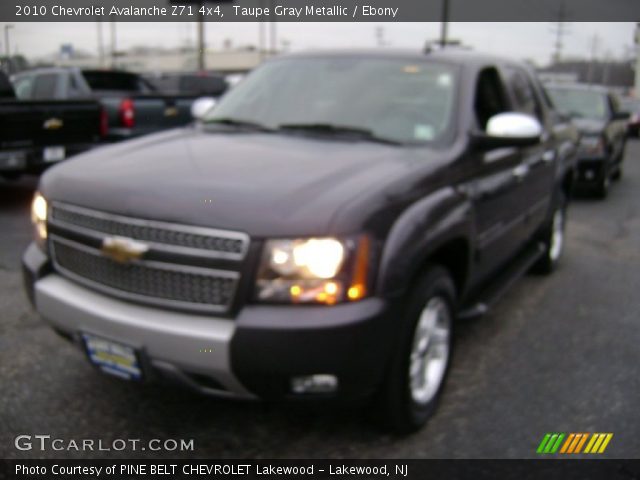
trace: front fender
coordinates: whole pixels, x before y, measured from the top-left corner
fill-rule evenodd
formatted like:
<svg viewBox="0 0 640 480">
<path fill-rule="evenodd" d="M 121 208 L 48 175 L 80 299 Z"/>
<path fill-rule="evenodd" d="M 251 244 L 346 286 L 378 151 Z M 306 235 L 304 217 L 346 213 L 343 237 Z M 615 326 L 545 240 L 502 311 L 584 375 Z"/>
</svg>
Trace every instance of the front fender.
<svg viewBox="0 0 640 480">
<path fill-rule="evenodd" d="M 473 210 L 469 199 L 452 187 L 445 187 L 422 198 L 407 207 L 397 219 L 390 230 L 384 245 L 380 261 L 377 290 L 386 294 L 401 294 L 409 288 L 413 279 L 422 267 L 427 258 L 448 242 L 463 239 L 468 246 L 474 233 Z M 469 273 L 470 263 L 468 252 L 460 253 L 466 255 L 466 273 Z"/>
</svg>

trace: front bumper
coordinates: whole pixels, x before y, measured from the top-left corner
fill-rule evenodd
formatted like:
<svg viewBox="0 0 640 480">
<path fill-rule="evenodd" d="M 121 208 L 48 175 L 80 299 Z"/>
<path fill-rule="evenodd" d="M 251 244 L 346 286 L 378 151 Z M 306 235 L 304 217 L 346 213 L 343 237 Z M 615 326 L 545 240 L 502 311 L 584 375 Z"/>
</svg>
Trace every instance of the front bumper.
<svg viewBox="0 0 640 480">
<path fill-rule="evenodd" d="M 58 332 L 80 343 L 80 333 L 89 333 L 135 347 L 140 354 L 147 379 L 159 374 L 177 381 L 203 393 L 246 398 L 280 399 L 295 398 L 316 398 L 315 394 L 292 394 L 291 383 L 292 377 L 310 375 L 334 375 L 338 380 L 338 389 L 333 393 L 319 395 L 349 400 L 365 397 L 373 393 L 382 381 L 393 342 L 394 332 L 388 314 L 388 302 L 374 298 L 355 303 L 329 307 L 311 306 L 280 306 L 254 305 L 243 308 L 235 319 L 217 318 L 207 315 L 173 312 L 127 302 L 87 289 L 51 271 L 46 256 L 33 243 L 23 257 L 25 287 L 38 312 Z"/>
</svg>

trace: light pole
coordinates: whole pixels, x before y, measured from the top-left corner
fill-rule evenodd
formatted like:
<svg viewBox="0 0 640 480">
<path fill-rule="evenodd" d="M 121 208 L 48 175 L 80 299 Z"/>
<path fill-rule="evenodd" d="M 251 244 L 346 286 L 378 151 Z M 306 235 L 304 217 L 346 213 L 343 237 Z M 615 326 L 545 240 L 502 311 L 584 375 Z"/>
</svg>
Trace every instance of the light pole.
<svg viewBox="0 0 640 480">
<path fill-rule="evenodd" d="M 270 51 L 271 49 L 270 55 L 275 55 L 277 48 L 277 34 L 276 23 L 272 17 L 275 10 L 275 0 L 270 0 L 269 7 L 270 5 L 270 14 L 269 18 L 270 22 Z"/>
<path fill-rule="evenodd" d="M 11 55 L 10 42 L 9 33 L 10 29 L 14 28 L 14 25 L 9 25 L 9 24 L 4 26 L 5 46 L 5 52 L 7 59 L 8 62 L 9 60 Z"/>
<path fill-rule="evenodd" d="M 114 69 L 116 68 L 117 46 L 116 21 L 110 21 L 111 33 L 111 68 Z"/>
</svg>

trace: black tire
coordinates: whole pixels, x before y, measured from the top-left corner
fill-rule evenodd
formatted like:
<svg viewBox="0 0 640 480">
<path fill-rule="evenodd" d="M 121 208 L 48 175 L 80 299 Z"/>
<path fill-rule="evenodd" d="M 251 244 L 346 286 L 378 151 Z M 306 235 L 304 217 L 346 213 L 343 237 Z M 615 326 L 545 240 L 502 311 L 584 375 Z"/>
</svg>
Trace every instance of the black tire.
<svg viewBox="0 0 640 480">
<path fill-rule="evenodd" d="M 400 324 L 401 329 L 390 365 L 384 382 L 377 395 L 375 412 L 385 428 L 397 433 L 411 433 L 421 428 L 435 411 L 448 373 L 453 347 L 453 327 L 455 315 L 455 300 L 456 296 L 454 283 L 449 273 L 444 268 L 437 266 L 430 266 L 416 283 L 408 297 L 403 317 Z M 416 336 L 423 312 L 436 307 L 439 313 L 433 323 L 438 324 L 441 312 L 443 318 L 448 315 L 448 334 L 446 340 L 440 340 L 443 335 L 432 335 L 432 341 L 427 342 L 423 362 L 430 357 L 427 350 L 434 349 L 431 353 L 440 352 L 444 362 L 444 369 L 440 363 L 436 370 L 440 376 L 439 380 L 432 383 L 425 381 L 422 392 L 426 395 L 421 403 L 413 397 L 421 391 L 416 387 L 412 388 L 410 377 L 410 368 L 415 367 L 419 360 L 412 365 L 412 354 L 421 342 L 414 343 L 420 337 Z M 416 377 L 426 376 L 424 363 Z M 439 328 L 431 332 L 442 332 Z M 429 396 L 429 390 L 436 391 Z M 428 327 L 419 331 L 428 331 Z M 444 348 L 446 344 L 446 355 Z"/>
<path fill-rule="evenodd" d="M 615 171 L 611 175 L 611 180 L 615 181 L 619 181 L 622 177 L 622 165 L 625 157 L 626 149 L 626 139 L 623 144 L 620 152 L 617 159 Z"/>
<path fill-rule="evenodd" d="M 563 192 L 559 193 L 553 210 L 542 232 L 540 237 L 545 246 L 544 252 L 540 259 L 536 262 L 532 268 L 532 272 L 539 274 L 549 274 L 556 270 L 562 255 L 564 244 L 567 207 L 567 202 L 566 197 Z"/>
<path fill-rule="evenodd" d="M 595 189 L 595 193 L 598 198 L 603 200 L 606 199 L 609 193 L 611 178 L 610 174 L 605 167 L 600 179 L 599 178 L 598 184 Z"/>
<path fill-rule="evenodd" d="M 623 175 L 622 164 L 620 163 L 612 175 L 611 178 L 613 181 L 619 181 L 622 177 Z"/>
</svg>

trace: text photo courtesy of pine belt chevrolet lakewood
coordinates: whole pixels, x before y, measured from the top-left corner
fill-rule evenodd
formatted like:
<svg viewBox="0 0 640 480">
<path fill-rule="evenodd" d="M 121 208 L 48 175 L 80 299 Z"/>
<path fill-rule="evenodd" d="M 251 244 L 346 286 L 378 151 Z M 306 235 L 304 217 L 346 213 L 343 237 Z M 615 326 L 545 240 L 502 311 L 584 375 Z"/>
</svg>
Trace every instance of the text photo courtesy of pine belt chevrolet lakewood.
<svg viewBox="0 0 640 480">
<path fill-rule="evenodd" d="M 195 124 L 94 150 L 52 168 L 43 175 L 31 207 L 35 238 L 23 257 L 25 286 L 36 309 L 58 334 L 77 343 L 100 370 L 135 381 L 165 376 L 207 394 L 258 399 L 370 399 L 381 422 L 395 431 L 418 430 L 434 412 L 448 372 L 455 320 L 483 315 L 517 277 L 530 270 L 552 273 L 562 256 L 567 205 L 576 174 L 577 130 L 566 117 L 556 112 L 534 74 L 523 64 L 470 52 L 451 50 L 416 52 L 387 50 L 301 53 L 269 59 L 211 108 L 202 108 Z"/>
</svg>

